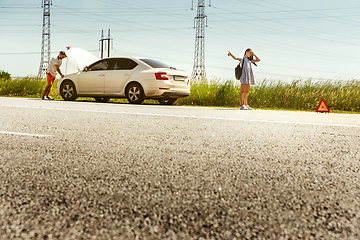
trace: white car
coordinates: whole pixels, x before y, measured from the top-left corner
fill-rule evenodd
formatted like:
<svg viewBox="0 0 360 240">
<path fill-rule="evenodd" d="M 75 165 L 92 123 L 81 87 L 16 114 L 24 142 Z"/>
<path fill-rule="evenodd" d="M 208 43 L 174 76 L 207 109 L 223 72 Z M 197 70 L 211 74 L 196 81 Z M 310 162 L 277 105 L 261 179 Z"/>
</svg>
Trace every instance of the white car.
<svg viewBox="0 0 360 240">
<path fill-rule="evenodd" d="M 172 105 L 178 98 L 190 96 L 190 82 L 188 74 L 186 71 L 176 69 L 153 59 L 142 59 L 126 57 L 113 57 L 99 60 L 87 66 L 75 73 L 67 75 L 58 81 L 57 90 L 64 100 L 74 101 L 78 97 L 93 97 L 100 102 L 107 102 L 111 98 L 126 98 L 131 103 L 136 104 L 140 104 L 146 99 L 157 99 L 160 104 Z"/>
</svg>

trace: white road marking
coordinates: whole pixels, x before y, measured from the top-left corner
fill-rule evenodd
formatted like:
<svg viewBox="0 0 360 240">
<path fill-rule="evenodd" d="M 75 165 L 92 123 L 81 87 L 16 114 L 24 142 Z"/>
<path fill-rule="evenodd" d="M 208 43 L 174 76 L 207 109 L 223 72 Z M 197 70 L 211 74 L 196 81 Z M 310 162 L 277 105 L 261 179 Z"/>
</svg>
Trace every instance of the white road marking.
<svg viewBox="0 0 360 240">
<path fill-rule="evenodd" d="M 117 114 L 135 115 L 152 116 L 172 117 L 183 118 L 205 119 L 218 120 L 240 121 L 245 122 L 256 122 L 271 123 L 288 124 L 309 125 L 322 126 L 326 126 L 347 127 L 360 128 L 360 125 L 341 124 L 325 123 L 302 122 L 288 121 L 267 120 L 251 119 L 227 118 L 219 117 L 199 116 L 185 115 L 169 114 L 147 113 L 136 112 L 114 111 L 97 110 L 77 109 L 64 108 L 46 107 L 23 106 L 19 105 L 0 105 L 0 106 L 4 107 L 23 108 L 53 110 L 69 111 L 86 112 L 102 113 Z"/>
<path fill-rule="evenodd" d="M 17 135 L 27 136 L 40 137 L 49 137 L 50 135 L 34 134 L 28 133 L 16 132 L 4 131 L 0 131 L 0 134 L 4 134 Z"/>
</svg>

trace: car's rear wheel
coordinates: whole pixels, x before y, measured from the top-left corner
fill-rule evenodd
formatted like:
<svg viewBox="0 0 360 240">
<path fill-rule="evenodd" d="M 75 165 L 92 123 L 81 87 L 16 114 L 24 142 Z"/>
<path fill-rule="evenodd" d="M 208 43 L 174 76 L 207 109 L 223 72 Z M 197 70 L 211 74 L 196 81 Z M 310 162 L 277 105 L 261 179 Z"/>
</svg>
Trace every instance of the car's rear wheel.
<svg viewBox="0 0 360 240">
<path fill-rule="evenodd" d="M 69 81 L 66 81 L 62 83 L 60 89 L 60 93 L 62 97 L 65 101 L 75 101 L 77 97 L 77 94 L 75 86 L 73 82 Z"/>
<path fill-rule="evenodd" d="M 132 83 L 127 87 L 126 92 L 126 96 L 128 101 L 132 104 L 141 104 L 144 100 L 145 99 L 144 92 L 141 86 L 137 83 Z"/>
<path fill-rule="evenodd" d="M 177 100 L 177 98 L 172 98 L 168 99 L 158 99 L 159 104 L 162 105 L 170 105 L 174 104 Z"/>
<path fill-rule="evenodd" d="M 109 102 L 110 98 L 104 97 L 95 97 L 95 100 L 98 102 Z"/>
</svg>

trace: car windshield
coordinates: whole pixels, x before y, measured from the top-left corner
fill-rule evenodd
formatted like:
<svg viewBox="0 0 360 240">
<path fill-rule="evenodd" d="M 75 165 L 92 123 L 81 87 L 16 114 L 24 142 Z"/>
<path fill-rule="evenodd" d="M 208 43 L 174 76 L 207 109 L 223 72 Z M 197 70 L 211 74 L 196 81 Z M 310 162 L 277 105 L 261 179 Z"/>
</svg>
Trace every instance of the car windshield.
<svg viewBox="0 0 360 240">
<path fill-rule="evenodd" d="M 144 62 L 153 68 L 170 68 L 170 66 L 161 62 L 160 62 L 156 60 L 150 59 L 139 59 Z"/>
</svg>

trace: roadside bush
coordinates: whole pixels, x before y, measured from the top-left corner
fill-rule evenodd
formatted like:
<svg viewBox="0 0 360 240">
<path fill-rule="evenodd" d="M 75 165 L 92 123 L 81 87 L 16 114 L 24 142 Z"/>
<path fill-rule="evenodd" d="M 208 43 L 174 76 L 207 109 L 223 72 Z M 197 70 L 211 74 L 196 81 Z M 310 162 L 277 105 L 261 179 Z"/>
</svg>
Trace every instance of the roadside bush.
<svg viewBox="0 0 360 240">
<path fill-rule="evenodd" d="M 37 96 L 37 97 L 41 96 L 43 92 L 46 85 L 46 84 L 43 80 L 39 80 L 35 78 L 31 77 L 24 77 L 26 78 L 17 79 L 6 81 L 0 82 L 0 95 L 3 96 L 18 96 L 22 97 L 27 96 Z"/>
<path fill-rule="evenodd" d="M 306 80 L 294 80 L 291 82 L 277 81 L 265 79 L 254 86 L 250 87 L 248 98 L 248 104 L 254 108 L 271 109 L 303 110 L 308 111 L 315 111 L 322 98 L 324 98 L 331 111 L 341 111 L 360 112 L 360 80 L 350 80 L 344 81 L 324 80 L 314 81 L 310 79 Z M 240 81 L 215 79 L 207 80 L 199 80 L 191 82 L 191 93 L 189 97 L 179 99 L 176 104 L 181 105 L 206 106 L 231 107 L 239 107 Z M 8 78 L 11 75 L 2 71 L 0 81 L 0 96 L 40 97 L 42 96 L 46 83 L 45 79 L 40 80 L 34 77 L 28 77 L 12 80 Z M 56 80 L 51 90 L 50 95 L 58 99 L 62 99 L 56 92 L 57 80 Z M 154 101 L 149 100 L 151 105 Z"/>
<path fill-rule="evenodd" d="M 306 80 L 293 80 L 292 82 L 274 81 L 265 79 L 254 86 L 250 87 L 249 91 L 248 100 L 249 105 L 256 108 L 285 109 L 315 111 L 322 98 L 324 98 L 330 110 L 360 112 L 360 80 L 337 81 L 329 80 L 320 80 L 315 82 L 310 79 Z M 240 83 L 231 80 L 223 81 L 218 79 L 207 82 L 205 80 L 192 82 L 191 89 L 191 93 L 189 97 L 180 99 L 176 104 L 180 105 L 219 106 L 230 107 L 240 107 L 239 101 Z"/>
<path fill-rule="evenodd" d="M 308 80 L 294 80 L 289 83 L 278 81 L 270 81 L 265 79 L 256 87 L 250 89 L 249 98 L 249 103 L 253 106 L 259 108 L 289 109 L 300 110 L 315 110 L 323 97 L 331 111 L 334 110 L 360 112 L 360 81 L 358 80 L 339 81 L 327 80 L 320 80 L 315 82 L 310 79 Z"/>
<path fill-rule="evenodd" d="M 0 81 L 12 80 L 11 79 L 11 74 L 2 70 L 0 70 Z"/>
<path fill-rule="evenodd" d="M 193 81 L 191 87 L 191 93 L 189 97 L 179 99 L 177 103 L 179 105 L 185 105 L 208 106 L 235 107 L 239 105 L 238 100 L 239 92 L 240 88 L 234 84 L 235 83 L 231 80 L 222 81 L 221 79 L 213 79 L 209 81 L 203 80 Z"/>
</svg>

